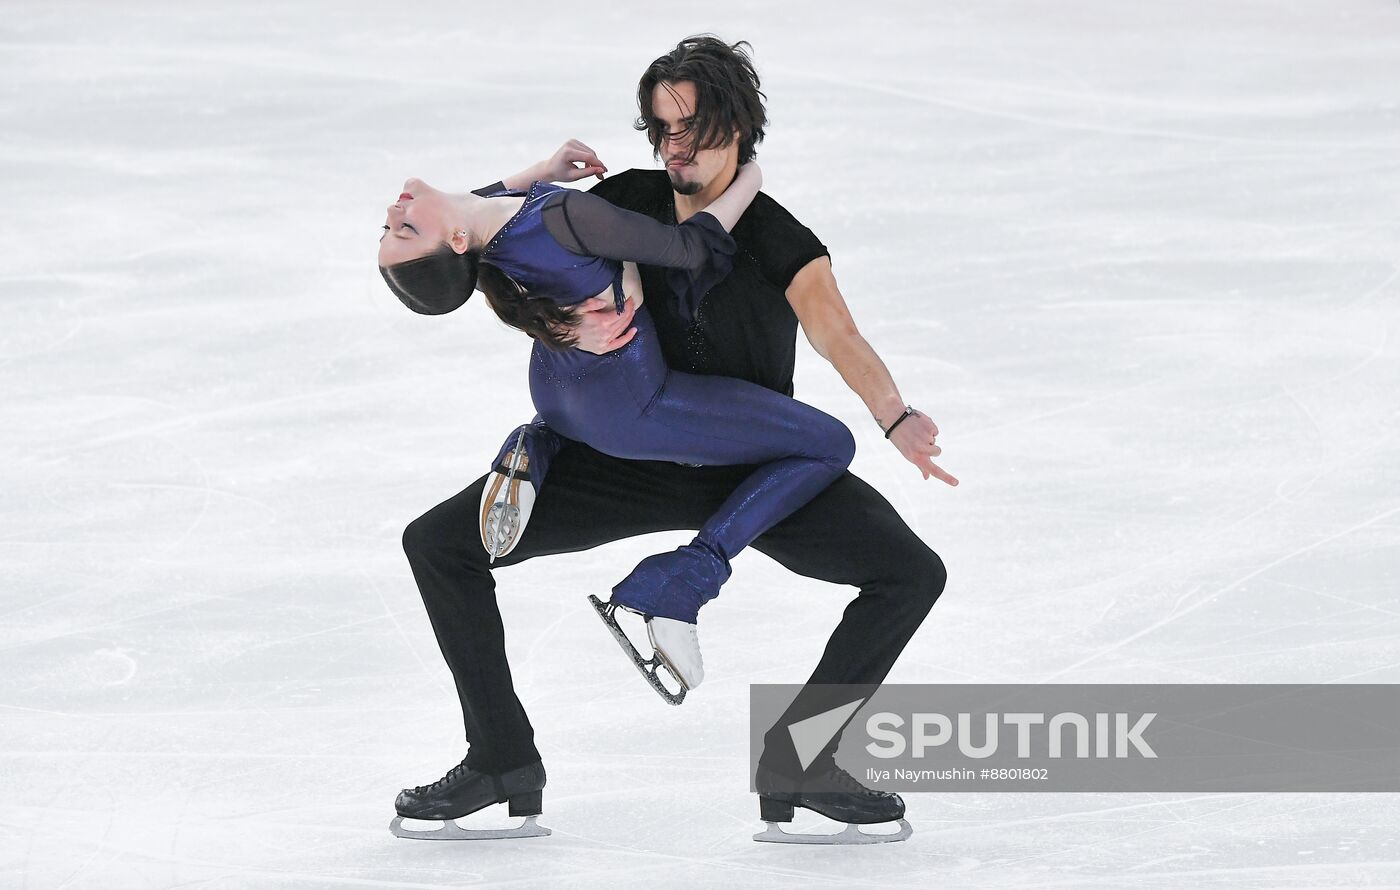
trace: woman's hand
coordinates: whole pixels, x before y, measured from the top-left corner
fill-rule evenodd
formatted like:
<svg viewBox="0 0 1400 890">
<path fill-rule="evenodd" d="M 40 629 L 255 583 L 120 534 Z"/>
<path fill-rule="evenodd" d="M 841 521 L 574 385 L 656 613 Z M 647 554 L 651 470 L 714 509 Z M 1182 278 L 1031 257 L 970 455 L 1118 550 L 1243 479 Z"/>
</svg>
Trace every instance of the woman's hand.
<svg viewBox="0 0 1400 890">
<path fill-rule="evenodd" d="M 608 169 L 590 147 L 576 139 L 570 139 L 565 143 L 547 160 L 540 162 L 540 174 L 537 179 L 550 182 L 573 182 L 594 174 L 600 181 Z"/>
<path fill-rule="evenodd" d="M 523 170 L 502 180 L 507 189 L 518 190 L 528 189 L 533 182 L 572 182 L 594 174 L 601 180 L 607 169 L 591 148 L 578 140 L 571 139 L 563 145 L 549 158 L 535 163 Z"/>
</svg>

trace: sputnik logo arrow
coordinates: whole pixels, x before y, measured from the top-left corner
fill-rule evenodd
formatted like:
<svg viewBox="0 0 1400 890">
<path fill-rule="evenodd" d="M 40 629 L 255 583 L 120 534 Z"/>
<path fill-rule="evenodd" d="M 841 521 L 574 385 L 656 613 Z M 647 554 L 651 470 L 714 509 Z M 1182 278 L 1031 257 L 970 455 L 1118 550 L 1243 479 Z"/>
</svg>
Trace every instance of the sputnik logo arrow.
<svg viewBox="0 0 1400 890">
<path fill-rule="evenodd" d="M 790 725 L 788 730 L 803 770 L 807 769 L 818 754 L 866 700 L 862 698 Z"/>
</svg>

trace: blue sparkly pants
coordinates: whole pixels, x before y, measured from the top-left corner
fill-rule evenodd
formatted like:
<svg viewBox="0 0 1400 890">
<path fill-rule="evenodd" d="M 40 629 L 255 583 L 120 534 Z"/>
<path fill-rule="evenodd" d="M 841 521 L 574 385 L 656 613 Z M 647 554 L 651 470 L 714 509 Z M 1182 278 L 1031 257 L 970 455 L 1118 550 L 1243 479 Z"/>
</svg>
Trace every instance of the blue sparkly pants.
<svg viewBox="0 0 1400 890">
<path fill-rule="evenodd" d="M 758 465 L 685 547 L 647 558 L 613 590 L 612 601 L 645 614 L 695 623 L 700 605 L 715 597 L 730 574 L 730 560 L 758 536 L 811 500 L 845 471 L 854 455 L 854 438 L 843 423 L 820 410 L 753 383 L 732 378 L 687 374 L 666 367 L 652 320 L 643 305 L 635 314 L 636 335 L 628 345 L 603 357 L 575 349 L 560 352 L 535 344 L 530 367 L 530 393 L 540 417 L 557 432 L 617 458 L 667 461 L 697 465 Z"/>
</svg>

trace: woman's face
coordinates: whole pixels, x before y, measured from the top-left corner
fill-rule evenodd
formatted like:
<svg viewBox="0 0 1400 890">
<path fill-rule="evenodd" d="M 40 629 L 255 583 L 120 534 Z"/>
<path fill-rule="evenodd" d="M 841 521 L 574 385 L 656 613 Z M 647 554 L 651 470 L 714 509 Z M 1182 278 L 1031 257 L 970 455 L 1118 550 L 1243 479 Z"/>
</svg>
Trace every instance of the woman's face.
<svg viewBox="0 0 1400 890">
<path fill-rule="evenodd" d="M 453 207 L 450 196 L 415 178 L 410 178 L 404 183 L 402 192 L 397 200 L 387 208 L 387 214 L 378 253 L 378 265 L 388 266 L 425 256 L 449 239 L 454 231 Z"/>
</svg>

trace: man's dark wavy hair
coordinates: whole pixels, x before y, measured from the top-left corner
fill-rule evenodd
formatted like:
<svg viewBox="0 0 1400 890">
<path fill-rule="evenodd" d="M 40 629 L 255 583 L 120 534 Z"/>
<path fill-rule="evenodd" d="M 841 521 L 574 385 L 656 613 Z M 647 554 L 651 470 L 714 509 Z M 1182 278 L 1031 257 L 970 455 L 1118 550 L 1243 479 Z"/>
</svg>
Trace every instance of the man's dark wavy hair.
<svg viewBox="0 0 1400 890">
<path fill-rule="evenodd" d="M 490 307 L 503 322 L 530 335 L 551 349 L 564 350 L 575 344 L 577 320 L 570 308 L 560 306 L 548 298 L 531 296 L 512 278 L 493 264 L 481 260 L 479 251 L 456 253 L 446 241 L 439 248 L 423 257 L 379 268 L 389 288 L 410 309 L 421 314 L 437 315 L 451 312 L 464 304 L 475 290 L 482 290 Z"/>
<path fill-rule="evenodd" d="M 633 126 L 646 133 L 659 159 L 664 132 L 655 116 L 652 99 L 657 84 L 688 82 L 695 84 L 697 97 L 692 126 L 696 134 L 690 145 L 689 160 L 700 150 L 724 147 L 738 131 L 738 163 L 742 165 L 755 158 L 757 146 L 763 140 L 767 121 L 764 103 L 766 96 L 760 89 L 760 79 L 745 47 L 752 48 L 745 40 L 731 46 L 712 34 L 685 37 L 672 51 L 654 60 L 642 76 L 638 86 L 637 100 L 640 113 Z"/>
</svg>

